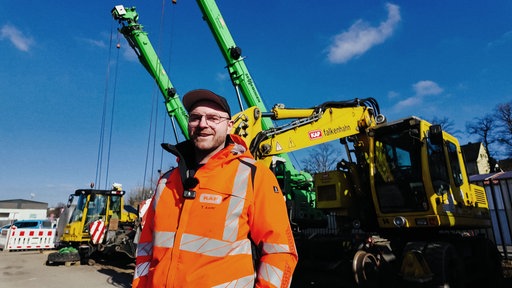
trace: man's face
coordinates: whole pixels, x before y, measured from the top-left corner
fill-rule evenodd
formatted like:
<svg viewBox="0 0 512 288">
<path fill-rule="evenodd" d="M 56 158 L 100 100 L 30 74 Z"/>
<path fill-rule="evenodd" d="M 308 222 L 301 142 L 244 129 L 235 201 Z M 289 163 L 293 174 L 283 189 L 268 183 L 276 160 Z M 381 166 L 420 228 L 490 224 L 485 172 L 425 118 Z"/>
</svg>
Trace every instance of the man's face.
<svg viewBox="0 0 512 288">
<path fill-rule="evenodd" d="M 227 135 L 231 129 L 233 124 L 227 113 L 222 110 L 221 107 L 214 103 L 209 101 L 199 101 L 189 113 L 188 131 L 190 138 L 193 142 L 196 148 L 197 152 L 201 153 L 200 158 L 208 158 L 223 148 Z"/>
</svg>

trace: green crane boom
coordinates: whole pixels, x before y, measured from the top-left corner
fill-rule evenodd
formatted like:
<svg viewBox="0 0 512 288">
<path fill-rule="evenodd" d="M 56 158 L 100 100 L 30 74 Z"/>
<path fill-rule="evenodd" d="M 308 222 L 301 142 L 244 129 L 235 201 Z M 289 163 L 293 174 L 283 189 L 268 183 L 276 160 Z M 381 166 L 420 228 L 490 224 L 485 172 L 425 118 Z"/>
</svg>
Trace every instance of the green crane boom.
<svg viewBox="0 0 512 288">
<path fill-rule="evenodd" d="M 207 23 L 219 47 L 226 62 L 230 77 L 237 92 L 241 90 L 243 96 L 248 106 L 252 107 L 256 106 L 264 115 L 268 110 L 264 104 L 253 79 L 252 78 L 241 54 L 241 48 L 237 46 L 218 7 L 214 0 L 196 0 L 203 14 L 203 18 Z M 290 179 L 296 178 L 302 182 L 305 176 L 307 178 L 311 177 L 304 172 L 297 171 L 286 153 L 278 155 L 284 159 L 285 169 L 289 175 Z M 271 118 L 263 117 L 261 120 L 263 130 L 267 130 L 274 127 Z"/>
<path fill-rule="evenodd" d="M 236 45 L 224 20 L 215 2 L 208 0 L 198 0 L 197 2 L 210 29 L 218 45 L 227 64 L 227 67 L 233 84 L 237 89 L 240 88 L 247 104 L 250 107 L 257 106 L 261 112 L 267 112 L 267 109 L 264 105 L 257 88 L 244 62 L 244 58 L 241 54 L 241 49 Z M 262 121 L 262 127 L 264 130 L 273 127 L 271 120 L 265 117 Z"/>
<path fill-rule="evenodd" d="M 177 93 L 160 61 L 158 56 L 141 24 L 138 23 L 139 16 L 135 10 L 135 7 L 127 8 L 121 5 L 117 5 L 111 10 L 112 15 L 122 26 L 119 30 L 125 37 L 130 45 L 136 53 L 139 60 L 157 83 L 160 90 L 164 98 L 167 112 L 171 119 L 175 118 L 184 136 L 188 139 L 188 131 L 187 129 L 188 115 Z"/>
</svg>

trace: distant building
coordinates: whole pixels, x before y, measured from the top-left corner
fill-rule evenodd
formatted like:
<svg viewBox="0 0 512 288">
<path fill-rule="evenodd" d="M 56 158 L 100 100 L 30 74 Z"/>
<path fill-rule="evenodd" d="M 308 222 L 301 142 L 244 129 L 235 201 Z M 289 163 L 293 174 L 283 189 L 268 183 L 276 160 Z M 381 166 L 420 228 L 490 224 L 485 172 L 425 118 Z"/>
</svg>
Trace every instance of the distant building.
<svg viewBox="0 0 512 288">
<path fill-rule="evenodd" d="M 468 175 L 486 174 L 491 172 L 491 168 L 489 164 L 489 156 L 484 146 L 481 142 L 476 143 L 470 143 L 461 146 L 462 151 L 464 155 L 466 167 Z"/>
<path fill-rule="evenodd" d="M 0 200 L 0 225 L 4 226 L 3 225 L 11 223 L 16 220 L 44 219 L 48 218 L 47 217 L 48 203 L 29 200 L 19 199 L 13 199 L 11 200 Z"/>
</svg>

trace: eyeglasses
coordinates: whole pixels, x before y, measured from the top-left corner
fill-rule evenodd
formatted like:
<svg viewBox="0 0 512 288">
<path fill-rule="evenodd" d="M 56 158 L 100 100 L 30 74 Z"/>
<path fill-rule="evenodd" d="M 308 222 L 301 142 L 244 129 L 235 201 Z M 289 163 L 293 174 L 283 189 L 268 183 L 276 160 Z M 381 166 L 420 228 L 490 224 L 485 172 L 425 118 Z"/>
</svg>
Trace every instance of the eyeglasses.
<svg viewBox="0 0 512 288">
<path fill-rule="evenodd" d="M 200 114 L 191 114 L 190 113 L 188 122 L 193 125 L 197 125 L 200 123 L 202 118 L 204 117 L 208 125 L 219 124 L 224 121 L 226 120 L 230 120 L 230 118 L 228 117 L 223 117 L 219 115 L 211 114 L 202 115 Z"/>
</svg>

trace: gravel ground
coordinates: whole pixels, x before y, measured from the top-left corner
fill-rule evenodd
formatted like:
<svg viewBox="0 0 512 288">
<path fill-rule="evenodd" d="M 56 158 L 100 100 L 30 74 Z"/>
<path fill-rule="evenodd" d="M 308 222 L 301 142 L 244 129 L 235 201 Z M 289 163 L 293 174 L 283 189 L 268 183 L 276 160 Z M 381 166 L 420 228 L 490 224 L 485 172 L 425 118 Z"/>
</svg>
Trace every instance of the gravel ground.
<svg viewBox="0 0 512 288">
<path fill-rule="evenodd" d="M 48 254 L 56 251 L 28 251 L 12 252 L 0 251 L 0 287 L 5 288 L 36 287 L 66 288 L 71 287 L 92 287 L 96 288 L 107 287 L 131 287 L 134 264 L 124 258 L 106 260 L 90 265 L 56 265 L 46 266 Z M 343 273 L 328 273 L 319 269 L 313 269 L 299 266 L 292 284 L 292 288 L 313 287 L 343 288 L 354 287 L 343 280 L 350 276 Z M 512 287 L 512 260 L 504 261 L 504 272 L 506 280 L 505 287 Z"/>
<path fill-rule="evenodd" d="M 48 254 L 56 251 L 0 251 L 0 287 L 6 288 L 37 287 L 50 287 L 54 288 L 65 287 L 99 287 L 131 287 L 131 280 L 133 276 L 133 264 L 128 265 L 114 262 L 110 264 L 102 263 L 97 263 L 91 266 L 85 265 L 56 265 L 46 266 L 46 262 Z"/>
</svg>

